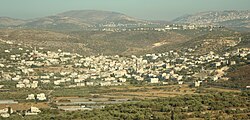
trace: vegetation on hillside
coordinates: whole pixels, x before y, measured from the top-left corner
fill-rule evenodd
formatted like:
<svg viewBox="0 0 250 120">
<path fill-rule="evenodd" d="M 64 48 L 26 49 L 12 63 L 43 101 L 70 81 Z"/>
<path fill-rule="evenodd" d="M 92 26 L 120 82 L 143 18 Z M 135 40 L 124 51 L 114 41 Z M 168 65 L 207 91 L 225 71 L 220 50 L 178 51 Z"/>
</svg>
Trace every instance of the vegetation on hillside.
<svg viewBox="0 0 250 120">
<path fill-rule="evenodd" d="M 59 110 L 45 109 L 44 108 L 42 113 L 37 116 L 25 116 L 24 119 L 59 119 L 61 120 L 72 119 L 101 120 L 101 119 L 110 120 L 118 119 L 121 120 L 140 120 L 144 119 L 165 120 L 176 119 L 174 120 L 187 119 L 207 119 L 205 120 L 214 119 L 222 120 L 227 119 L 250 119 L 250 104 L 249 100 L 250 96 L 250 91 L 244 91 L 239 93 L 235 93 L 210 91 L 205 91 L 201 89 L 198 91 L 202 94 L 198 95 L 189 95 L 181 96 L 170 98 L 161 98 L 150 100 L 146 100 L 134 103 L 126 103 L 114 105 L 107 106 L 103 109 L 95 109 L 92 111 L 85 111 L 63 112 Z M 10 120 L 11 119 L 19 119 L 21 116 L 11 116 Z"/>
</svg>

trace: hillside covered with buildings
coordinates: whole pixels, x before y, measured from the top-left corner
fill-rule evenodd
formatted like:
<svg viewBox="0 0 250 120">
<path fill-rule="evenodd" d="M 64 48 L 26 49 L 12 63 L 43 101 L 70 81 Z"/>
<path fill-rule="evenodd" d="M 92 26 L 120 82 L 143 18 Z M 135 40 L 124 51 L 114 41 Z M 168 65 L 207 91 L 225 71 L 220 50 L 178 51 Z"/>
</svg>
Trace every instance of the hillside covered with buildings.
<svg viewBox="0 0 250 120">
<path fill-rule="evenodd" d="M 250 81 L 249 77 L 250 49 L 250 41 L 249 31 L 236 30 L 220 24 L 230 21 L 239 20 L 249 24 L 248 19 L 249 11 L 238 11 L 206 12 L 180 18 L 172 23 L 150 21 L 138 19 L 116 12 L 98 11 L 89 10 L 85 11 L 71 11 L 34 20 L 20 20 L 8 18 L 0 18 L 0 33 L 0 119 L 116 119 L 133 120 L 152 119 L 156 120 L 169 119 L 250 119 Z M 238 23 L 230 22 L 238 27 Z"/>
</svg>

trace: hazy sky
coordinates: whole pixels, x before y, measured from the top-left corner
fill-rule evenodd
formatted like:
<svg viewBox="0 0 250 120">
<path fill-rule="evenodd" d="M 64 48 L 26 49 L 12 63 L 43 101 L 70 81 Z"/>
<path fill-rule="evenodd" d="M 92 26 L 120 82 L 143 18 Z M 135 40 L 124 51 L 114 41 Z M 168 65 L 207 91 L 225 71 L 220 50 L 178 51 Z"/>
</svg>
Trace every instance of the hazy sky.
<svg viewBox="0 0 250 120">
<path fill-rule="evenodd" d="M 54 15 L 58 13 L 63 12 L 70 10 L 86 10 L 84 9 L 114 11 L 124 13 L 131 16 L 143 19 L 160 20 L 170 20 L 182 15 L 194 13 L 203 11 L 220 10 L 250 10 L 250 0 L 0 0 L 0 16 L 6 16 L 16 18 L 28 19 L 33 18 Z"/>
</svg>

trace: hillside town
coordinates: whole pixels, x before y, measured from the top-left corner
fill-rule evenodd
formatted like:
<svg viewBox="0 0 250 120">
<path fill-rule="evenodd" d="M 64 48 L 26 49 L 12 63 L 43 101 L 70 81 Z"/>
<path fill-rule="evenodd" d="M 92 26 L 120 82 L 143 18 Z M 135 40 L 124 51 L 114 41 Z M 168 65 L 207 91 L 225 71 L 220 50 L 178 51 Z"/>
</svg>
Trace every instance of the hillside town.
<svg viewBox="0 0 250 120">
<path fill-rule="evenodd" d="M 100 31 L 117 32 L 134 31 L 159 31 L 163 32 L 168 31 L 185 30 L 206 29 L 207 29 L 211 31 L 213 28 L 224 27 L 222 26 L 217 25 L 203 24 L 162 24 L 156 23 L 138 24 L 128 24 L 116 23 L 111 22 L 111 23 L 97 25 L 86 28 L 85 30 L 90 31 Z"/>
<path fill-rule="evenodd" d="M 184 17 L 176 18 L 177 22 L 182 23 L 190 23 L 203 25 L 216 24 L 220 23 L 221 22 L 237 20 L 249 20 L 249 18 L 250 14 L 248 10 L 246 11 L 238 11 L 231 10 L 227 11 L 222 11 L 224 12 L 218 11 L 220 12 L 216 11 L 202 12 L 194 14 L 195 15 L 188 15 Z"/>
<path fill-rule="evenodd" d="M 208 82 L 225 81 L 230 79 L 226 77 L 227 71 L 232 67 L 241 64 L 245 64 L 250 62 L 250 48 L 238 48 L 232 51 L 223 53 L 216 53 L 212 51 L 204 54 L 195 54 L 195 52 L 198 47 L 190 48 L 185 48 L 179 51 L 174 50 L 163 53 L 152 54 L 148 54 L 141 56 L 132 55 L 127 57 L 118 55 L 112 56 L 98 55 L 100 56 L 83 56 L 79 54 L 67 52 L 59 49 L 58 51 L 47 51 L 42 48 L 23 48 L 20 43 L 17 48 L 7 49 L 3 51 L 0 60 L 0 81 L 15 81 L 15 87 L 19 89 L 24 89 L 28 88 L 37 89 L 43 89 L 43 86 L 50 85 L 54 88 L 70 88 L 92 86 L 118 86 L 141 83 L 146 84 L 158 84 L 162 85 L 177 84 L 188 84 L 197 87 L 201 86 L 203 83 Z M 27 101 L 33 100 L 40 101 L 49 101 L 47 93 L 37 93 L 35 94 L 27 94 Z M 4 108 L 0 113 L 2 117 L 9 117 L 13 112 L 12 108 Z M 35 115 L 41 112 L 38 108 L 32 107 L 25 112 L 25 115 Z M 8 89 L 7 85 L 1 84 L 0 88 Z M 8 44 L 15 45 L 13 42 L 1 40 Z M 16 102 L 14 101 L 6 101 L 9 102 Z M 230 48 L 232 45 L 228 45 Z"/>
</svg>

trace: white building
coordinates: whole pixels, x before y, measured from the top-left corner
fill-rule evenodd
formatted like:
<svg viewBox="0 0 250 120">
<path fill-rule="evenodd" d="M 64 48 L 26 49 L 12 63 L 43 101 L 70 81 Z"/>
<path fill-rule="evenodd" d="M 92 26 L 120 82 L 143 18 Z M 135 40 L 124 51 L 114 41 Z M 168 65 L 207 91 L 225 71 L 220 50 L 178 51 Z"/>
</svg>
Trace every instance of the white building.
<svg viewBox="0 0 250 120">
<path fill-rule="evenodd" d="M 203 81 L 195 81 L 194 83 L 195 87 L 199 87 L 202 82 Z"/>
<path fill-rule="evenodd" d="M 42 111 L 38 109 L 40 108 L 35 107 L 31 107 L 30 111 L 32 112 L 30 113 L 40 113 Z"/>
<path fill-rule="evenodd" d="M 39 93 L 41 94 L 37 94 L 37 98 L 39 101 L 43 101 L 46 100 L 46 97 L 44 93 Z"/>
<path fill-rule="evenodd" d="M 13 109 L 11 108 L 5 108 L 1 110 L 0 111 L 0 116 L 4 118 L 7 118 L 11 116 L 9 115 L 13 113 Z"/>
<path fill-rule="evenodd" d="M 29 96 L 25 99 L 28 100 L 35 100 L 35 95 L 33 94 L 32 94 L 28 95 Z"/>
<path fill-rule="evenodd" d="M 50 76 L 42 76 L 39 78 L 44 79 L 50 79 Z"/>
<path fill-rule="evenodd" d="M 158 83 L 159 82 L 159 78 L 151 78 L 150 81 L 150 83 Z"/>
<path fill-rule="evenodd" d="M 16 84 L 16 87 L 19 88 L 24 88 L 25 86 L 25 84 L 21 83 Z"/>
<path fill-rule="evenodd" d="M 183 81 L 178 81 L 178 84 L 181 85 L 183 84 Z"/>
<path fill-rule="evenodd" d="M 100 86 L 110 86 L 111 84 L 111 82 L 100 82 Z"/>
<path fill-rule="evenodd" d="M 77 83 L 77 85 L 75 86 L 82 87 L 80 86 L 85 86 L 85 83 Z"/>
<path fill-rule="evenodd" d="M 38 81 L 32 81 L 34 82 L 30 84 L 30 87 L 33 88 L 37 88 L 38 86 Z"/>
<path fill-rule="evenodd" d="M 8 113 L 1 113 L 1 115 L 0 113 L 1 117 L 6 118 L 10 117 L 10 114 Z"/>
<path fill-rule="evenodd" d="M 94 82 L 86 82 L 86 86 L 94 86 Z"/>
<path fill-rule="evenodd" d="M 42 111 L 38 109 L 40 108 L 35 107 L 31 107 L 30 110 L 29 109 L 26 113 L 25 111 L 25 115 L 36 115 Z"/>
<path fill-rule="evenodd" d="M 126 82 L 126 78 L 119 78 L 119 80 L 117 81 L 122 82 Z"/>
</svg>

